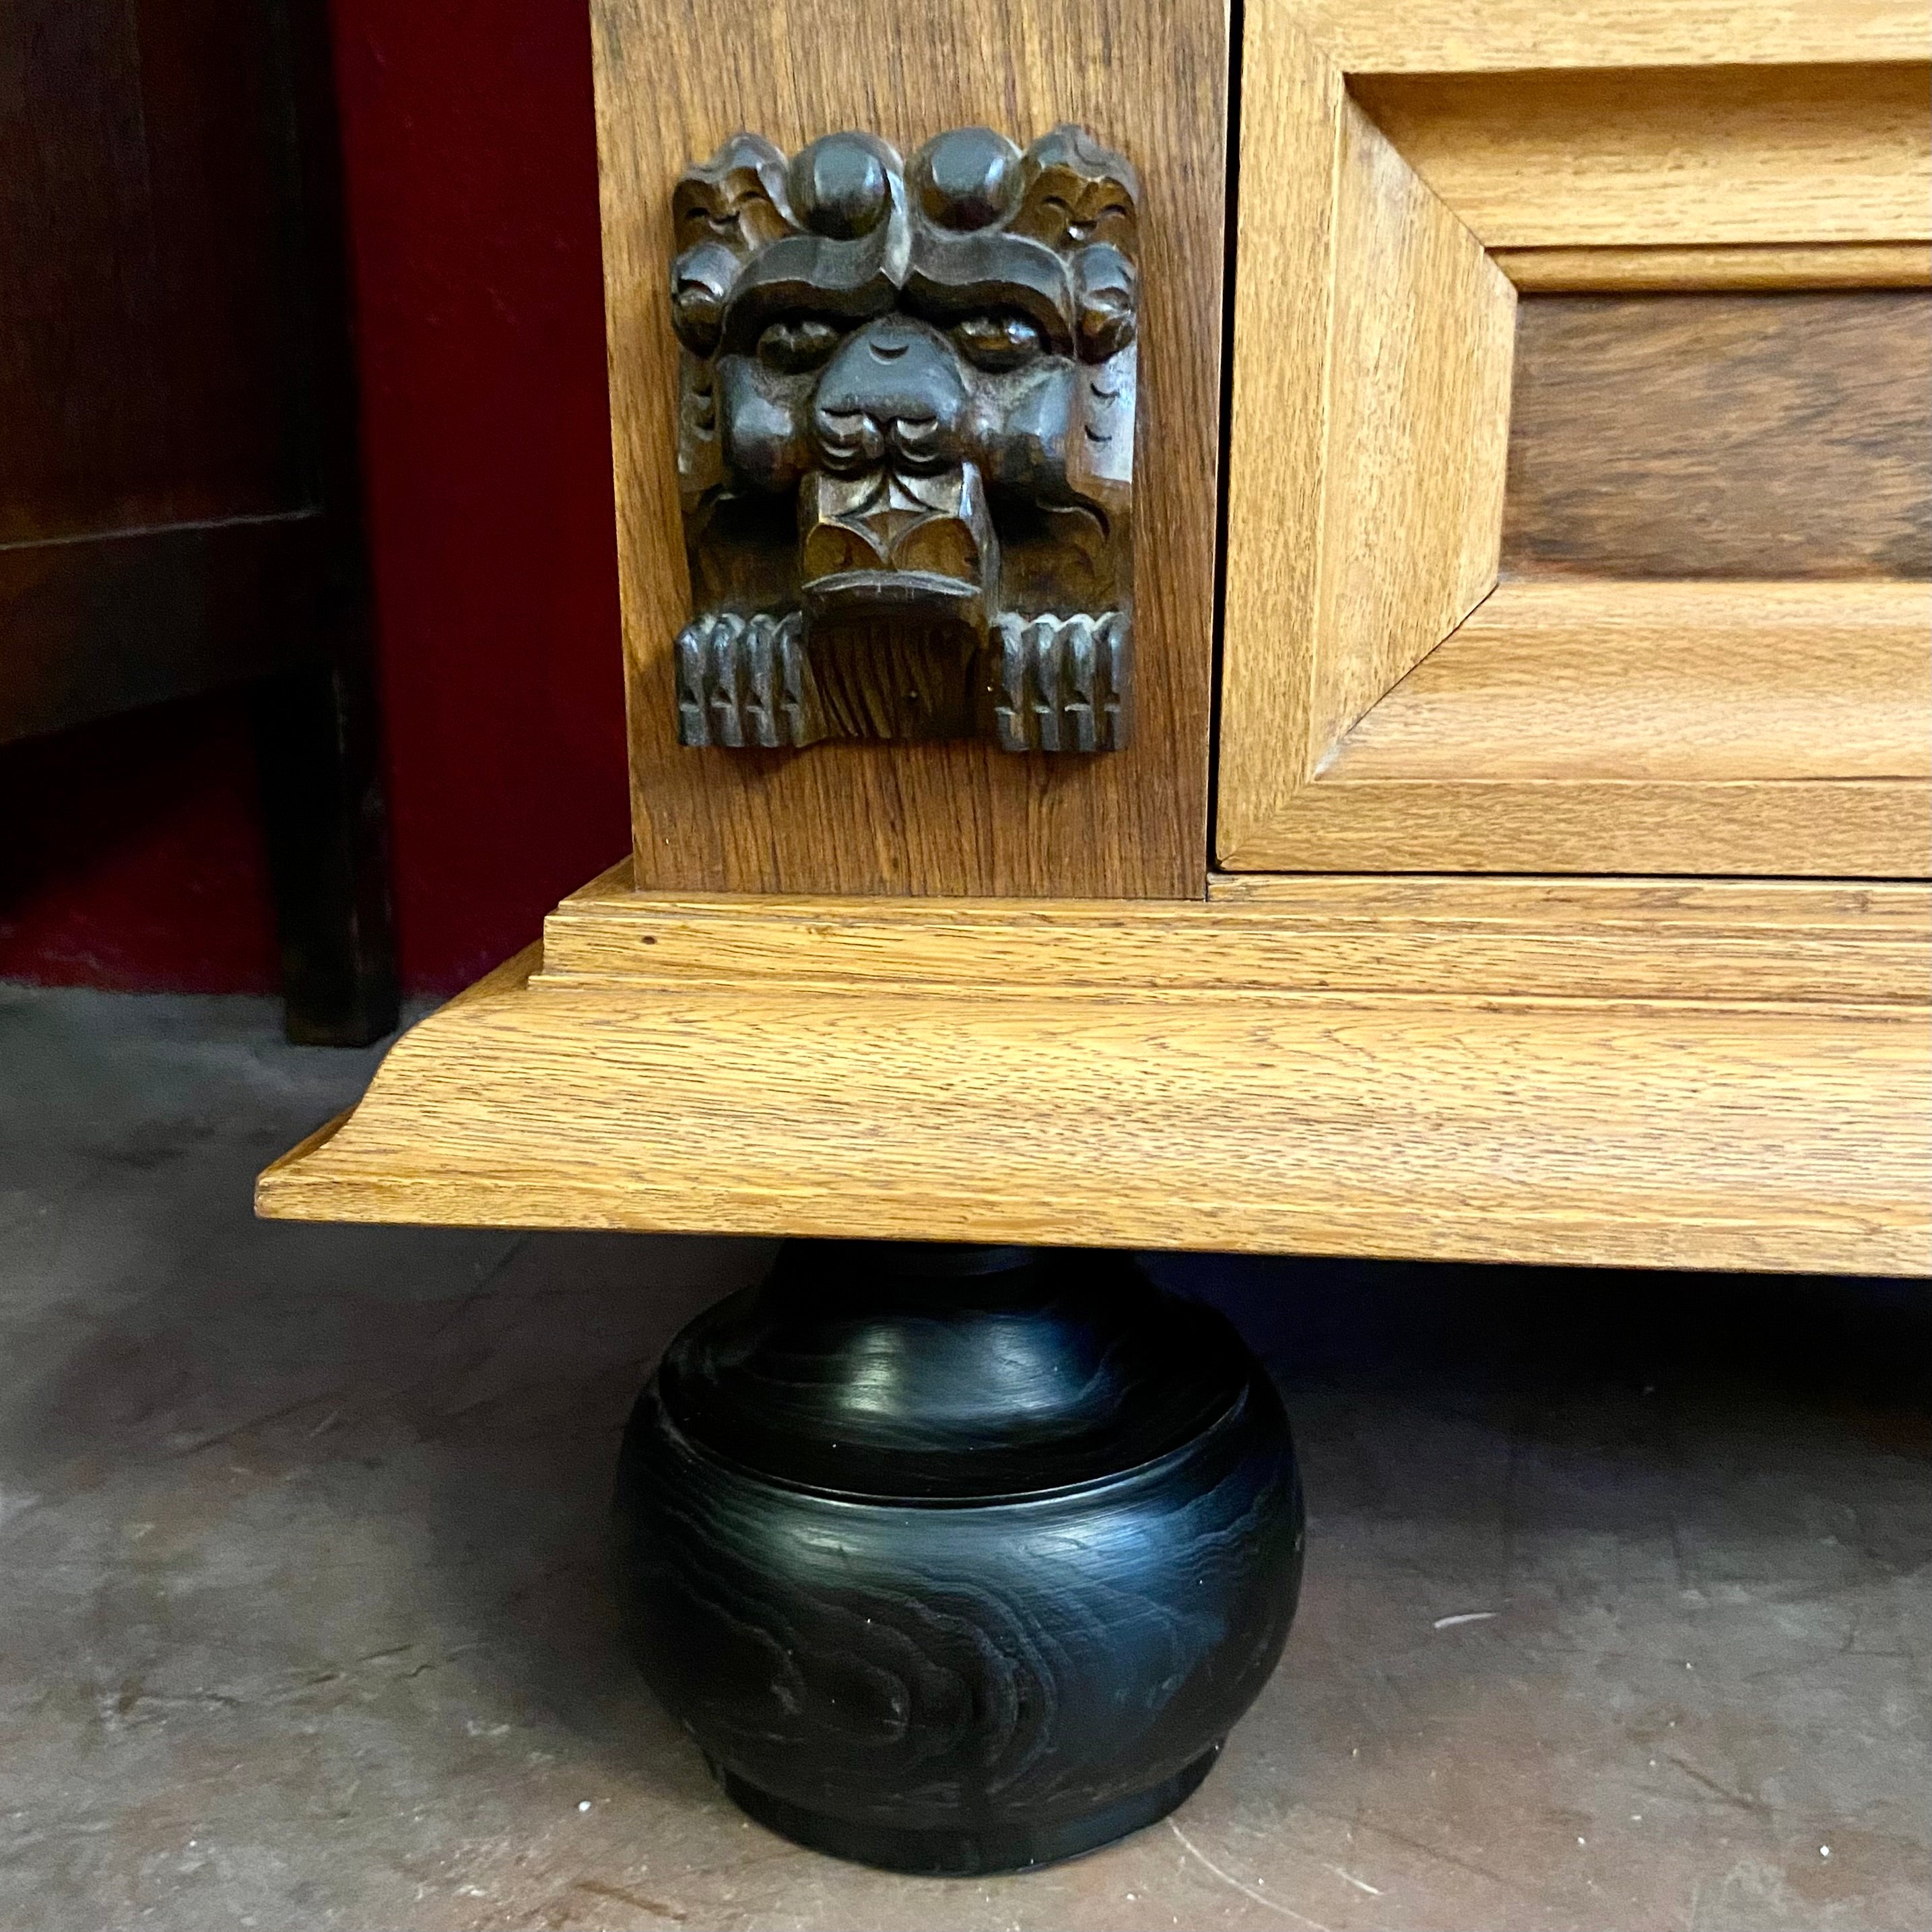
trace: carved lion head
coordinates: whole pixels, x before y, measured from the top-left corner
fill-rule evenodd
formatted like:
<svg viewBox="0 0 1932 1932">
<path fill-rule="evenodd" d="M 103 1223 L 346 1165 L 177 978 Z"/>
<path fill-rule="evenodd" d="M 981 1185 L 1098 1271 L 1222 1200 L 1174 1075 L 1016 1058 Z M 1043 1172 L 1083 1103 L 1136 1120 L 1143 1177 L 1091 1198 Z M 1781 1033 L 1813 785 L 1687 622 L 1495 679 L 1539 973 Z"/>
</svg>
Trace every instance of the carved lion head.
<svg viewBox="0 0 1932 1932">
<path fill-rule="evenodd" d="M 905 164 L 884 141 L 861 132 L 829 134 L 788 160 L 767 140 L 740 134 L 680 180 L 674 200 L 673 321 L 683 349 L 679 462 L 698 614 L 798 618 L 823 682 L 841 640 L 891 631 L 902 652 L 917 646 L 968 664 L 1003 620 L 1126 610 L 1136 393 L 1137 187 L 1130 165 L 1078 128 L 1059 128 L 1024 150 L 992 130 L 969 127 L 938 135 Z M 872 735 L 934 735 L 959 721 L 932 718 L 877 721 Z M 908 692 L 914 708 L 948 700 Z"/>
</svg>

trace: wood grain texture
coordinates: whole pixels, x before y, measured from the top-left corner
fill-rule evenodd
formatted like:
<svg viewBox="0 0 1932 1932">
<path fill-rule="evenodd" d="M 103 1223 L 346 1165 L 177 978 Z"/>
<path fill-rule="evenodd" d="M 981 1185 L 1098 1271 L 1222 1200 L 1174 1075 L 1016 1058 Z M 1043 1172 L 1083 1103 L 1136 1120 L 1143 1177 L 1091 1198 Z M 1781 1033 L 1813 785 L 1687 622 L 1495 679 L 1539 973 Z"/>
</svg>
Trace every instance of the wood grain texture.
<svg viewBox="0 0 1932 1932">
<path fill-rule="evenodd" d="M 1932 778 L 1932 598 L 1923 586 L 1901 584 L 1602 583 L 1534 580 L 1506 584 L 1356 726 L 1323 775 L 1327 782 L 1384 778 L 1713 781 Z"/>
<path fill-rule="evenodd" d="M 1279 15 L 1264 24 L 1251 12 L 1244 43 L 1240 160 L 1242 184 L 1232 298 L 1234 324 L 1225 526 L 1223 623 L 1215 842 L 1223 860 L 1298 787 L 1313 761 L 1310 748 L 1328 430 L 1329 355 L 1335 307 L 1336 194 L 1346 98 L 1339 73 Z"/>
<path fill-rule="evenodd" d="M 642 879 L 686 889 L 954 894 L 1198 896 L 1204 875 L 1224 229 L 1227 22 L 1217 0 L 836 0 L 746 8 L 721 0 L 687 0 L 669 10 L 639 0 L 597 0 L 593 8 L 620 574 L 627 650 L 635 853 Z M 968 741 L 938 746 L 821 745 L 803 754 L 684 751 L 674 741 L 671 642 L 690 613 L 674 471 L 676 364 L 665 296 L 670 187 L 681 167 L 742 127 L 792 149 L 820 133 L 854 127 L 880 134 L 906 152 L 940 129 L 982 122 L 1025 140 L 1064 120 L 1082 122 L 1135 162 L 1144 187 L 1144 345 L 1136 514 L 1138 726 L 1132 748 L 1089 760 L 1042 760 Z"/>
<path fill-rule="evenodd" d="M 1058 935 L 1035 939 L 1032 970 L 1012 974 L 1015 940 L 955 932 L 956 974 L 840 986 L 740 964 L 708 981 L 664 976 L 637 932 L 640 978 L 500 978 L 405 1036 L 346 1125 L 262 1177 L 258 1205 L 273 1216 L 889 1236 L 1667 1265 L 1923 1271 L 1928 1267 L 1928 1036 L 1922 1008 L 1757 999 L 1494 998 L 1466 990 L 1450 958 L 1395 992 L 1329 991 L 1297 984 L 1291 969 L 1270 986 L 1057 984 Z M 1118 906 L 1116 922 L 1148 939 L 1183 917 L 1212 922 L 1258 908 Z M 1573 952 L 1589 946 L 1574 908 L 1564 919 Z M 840 908 L 821 904 L 819 924 L 836 933 Z M 1292 907 L 1276 912 L 1285 933 L 1304 921 Z"/>
<path fill-rule="evenodd" d="M 1415 170 L 1490 248 L 1675 243 L 1694 244 L 1926 240 L 1932 233 L 1932 128 L 1927 113 L 1929 74 L 1922 59 L 1882 65 L 1645 68 L 1628 71 L 1360 76 L 1352 83 L 1358 98 Z"/>
<path fill-rule="evenodd" d="M 1694 877 L 1775 875 L 1804 878 L 1912 879 L 1932 875 L 1932 808 L 1924 782 L 1906 778 L 1702 781 L 1493 779 L 1473 774 L 1460 778 L 1320 782 L 1304 788 L 1273 825 L 1240 854 L 1243 869 L 1669 874 Z"/>
<path fill-rule="evenodd" d="M 1932 291 L 1543 296 L 1520 302 L 1502 548 L 1505 572 L 1640 578 L 1919 578 L 1932 575 Z"/>
<path fill-rule="evenodd" d="M 1163 1814 L 1190 1790 L 1278 1660 L 1300 1587 L 1305 1516 L 1288 1424 L 1268 1376 L 1217 1311 L 1156 1292 L 1132 1258 L 1080 1251 L 985 1256 L 994 1271 L 962 1276 L 928 1251 L 790 1246 L 759 1288 L 713 1306 L 673 1340 L 626 1427 L 614 1503 L 616 1584 L 633 1652 L 659 1698 L 752 1814 L 804 1844 L 876 1865 L 957 1876 L 1072 1857 Z"/>
<path fill-rule="evenodd" d="M 1229 485 L 1218 842 L 1225 856 L 1308 778 L 1336 739 L 1462 619 L 1494 583 L 1502 497 L 1514 292 L 1468 232 L 1421 183 L 1354 103 L 1324 94 L 1318 62 L 1295 68 L 1276 54 L 1258 95 L 1245 88 L 1242 260 L 1237 272 L 1235 400 Z M 1295 283 L 1301 259 L 1290 231 L 1312 220 L 1318 235 L 1321 148 L 1331 112 L 1335 140 L 1329 212 L 1330 302 L 1325 314 Z"/>
<path fill-rule="evenodd" d="M 1250 36 L 1291 23 L 1345 72 L 1442 74 L 1461 70 L 1686 66 L 1924 60 L 1932 38 L 1924 8 L 1912 0 L 1573 0 L 1559 8 L 1544 0 L 1251 0 L 1247 9 Z"/>
<path fill-rule="evenodd" d="M 1660 880 L 1264 875 L 1216 876 L 1208 905 L 1115 902 L 692 898 L 631 892 L 624 868 L 572 896 L 548 921 L 542 966 L 528 960 L 512 974 L 560 987 L 603 982 L 673 990 L 735 983 L 845 988 L 1026 985 L 1075 994 L 1174 990 L 1402 992 L 1434 984 L 1473 996 L 1924 1003 L 1932 992 L 1932 894 L 1919 885 Z"/>
<path fill-rule="evenodd" d="M 1507 446 L 1514 292 L 1492 262 L 1352 100 L 1344 104 L 1336 205 L 1335 282 L 1316 632 L 1311 641 L 1309 756 L 1312 761 L 1462 619 L 1496 583 Z M 1230 519 L 1267 514 L 1264 506 L 1250 498 L 1231 500 Z M 1241 649 L 1282 647 L 1241 622 Z M 1265 354 L 1264 344 L 1252 341 L 1237 353 Z M 1230 598 L 1229 638 L 1239 621 Z M 1224 642 L 1224 663 L 1239 655 Z"/>
<path fill-rule="evenodd" d="M 1604 292 L 1760 290 L 1808 290 L 1923 288 L 1932 284 L 1932 244 L 1904 242 L 1715 246 L 1548 247 L 1493 250 L 1493 260 L 1520 292 Z"/>
</svg>

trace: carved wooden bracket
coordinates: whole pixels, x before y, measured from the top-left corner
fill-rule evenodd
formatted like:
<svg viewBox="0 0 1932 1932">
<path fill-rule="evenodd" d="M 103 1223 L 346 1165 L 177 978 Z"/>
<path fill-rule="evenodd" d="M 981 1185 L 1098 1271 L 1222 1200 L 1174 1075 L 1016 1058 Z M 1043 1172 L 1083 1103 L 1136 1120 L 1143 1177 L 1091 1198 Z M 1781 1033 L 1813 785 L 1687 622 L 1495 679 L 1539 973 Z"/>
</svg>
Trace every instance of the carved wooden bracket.
<svg viewBox="0 0 1932 1932">
<path fill-rule="evenodd" d="M 740 133 L 681 178 L 674 194 L 674 323 L 682 345 L 678 460 L 695 614 L 676 641 L 680 738 L 689 746 L 801 746 L 826 738 L 924 740 L 985 735 L 1010 751 L 1104 751 L 1128 741 L 1132 698 L 1132 490 L 1136 384 L 1138 186 L 1130 164 L 1078 128 L 1060 127 L 1025 149 L 982 127 L 943 133 L 904 164 L 885 142 L 862 132 L 827 135 L 790 159 L 759 136 Z"/>
</svg>

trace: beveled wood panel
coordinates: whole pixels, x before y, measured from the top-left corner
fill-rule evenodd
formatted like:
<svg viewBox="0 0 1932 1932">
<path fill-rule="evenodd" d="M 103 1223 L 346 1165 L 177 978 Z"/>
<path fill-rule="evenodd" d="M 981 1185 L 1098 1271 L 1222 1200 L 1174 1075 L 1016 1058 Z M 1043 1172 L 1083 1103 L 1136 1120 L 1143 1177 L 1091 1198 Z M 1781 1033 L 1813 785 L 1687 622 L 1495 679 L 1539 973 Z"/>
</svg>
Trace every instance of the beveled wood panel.
<svg viewBox="0 0 1932 1932">
<path fill-rule="evenodd" d="M 1927 578 L 1932 563 L 1932 291 L 1903 290 L 1524 296 L 1520 302 L 1502 554 L 1504 571 L 1647 578 Z"/>
<path fill-rule="evenodd" d="M 1696 244 L 1932 239 L 1932 126 L 1926 108 L 1932 76 L 1922 53 L 1918 60 L 1873 65 L 1654 67 L 1616 70 L 1358 76 L 1352 84 L 1358 99 L 1422 177 L 1490 248 L 1666 243 Z"/>
<path fill-rule="evenodd" d="M 1493 584 L 1501 514 L 1514 292 L 1480 247 L 1342 89 L 1339 76 L 1292 31 L 1257 39 L 1251 32 L 1244 58 L 1240 260 L 1237 276 L 1216 843 L 1223 863 L 1237 865 L 1316 768 L 1337 736 L 1439 641 Z"/>
<path fill-rule="evenodd" d="M 1540 872 L 1916 879 L 1932 875 L 1932 794 L 1924 781 L 1906 778 L 1695 780 L 1495 778 L 1472 776 L 1320 782 L 1303 787 L 1273 824 L 1234 857 L 1233 868 L 1250 870 Z"/>
<path fill-rule="evenodd" d="M 1379 10 L 1344 0 L 1257 0 L 1247 13 L 1216 855 L 1228 872 L 1468 872 L 1921 877 L 1932 862 L 1932 803 L 1924 776 L 1922 643 L 1909 596 L 1884 610 L 1798 608 L 1805 582 L 1846 597 L 1919 578 L 1926 568 L 1927 332 L 1922 326 L 1932 206 L 1924 23 L 1868 9 L 1815 14 L 1712 5 L 1549 10 L 1438 3 Z M 1455 554 L 1392 495 L 1351 486 L 1396 449 L 1420 475 L 1436 441 L 1467 454 L 1481 434 L 1453 406 L 1482 340 L 1468 287 L 1423 270 L 1433 217 L 1408 238 L 1405 326 L 1379 326 L 1372 258 L 1348 247 L 1351 128 L 1359 110 L 1381 131 L 1407 200 L 1469 227 L 1500 268 L 1646 283 L 1660 272 L 1726 282 L 1722 296 L 1616 296 L 1620 318 L 1684 304 L 1798 305 L 1844 303 L 1884 338 L 1882 356 L 1852 326 L 1748 351 L 1719 329 L 1689 328 L 1648 361 L 1607 327 L 1589 380 L 1543 380 L 1532 319 L 1522 325 L 1514 515 L 1528 533 L 1540 484 L 1575 530 L 1608 533 L 1594 550 L 1542 534 L 1502 550 L 1502 588 L 1462 624 L 1446 609 L 1435 640 L 1409 651 L 1400 589 L 1412 558 Z M 1644 599 L 1700 578 L 1779 606 L 1768 634 L 1749 611 L 1656 611 Z M 1568 585 L 1598 607 L 1518 626 L 1531 583 Z M 1360 704 L 1324 704 L 1330 651 L 1360 676 Z M 1461 535 L 1476 555 L 1484 527 L 1479 492 L 1462 503 Z M 1405 406 L 1348 417 L 1353 384 Z M 1460 341 L 1463 359 L 1426 368 L 1415 346 Z M 1580 387 L 1597 412 L 1574 430 L 1562 410 Z M 1809 268 L 1840 290 L 1784 293 Z M 1336 612 L 1375 614 L 1351 632 Z"/>
<path fill-rule="evenodd" d="M 1534 292 L 1911 288 L 1932 286 L 1932 242 L 1896 242 L 1769 244 L 1550 247 L 1496 250 L 1492 258 L 1520 292 Z"/>
<path fill-rule="evenodd" d="M 668 10 L 645 0 L 596 0 L 593 8 L 620 577 L 628 659 L 634 850 L 642 880 L 693 890 L 1045 896 L 1198 896 L 1204 889 L 1219 416 L 1228 40 L 1219 0 L 782 0 L 766 6 L 699 0 Z M 669 192 L 680 169 L 742 128 L 791 148 L 834 129 L 869 129 L 908 151 L 943 128 L 982 122 L 1026 140 L 1064 121 L 1080 122 L 1134 161 L 1143 184 L 1143 354 L 1136 502 L 1138 736 L 1126 752 L 1059 759 L 1006 754 L 980 740 L 935 745 L 822 744 L 802 753 L 683 750 L 674 742 L 672 641 L 689 611 L 674 470 L 676 349 L 668 324 Z"/>
<path fill-rule="evenodd" d="M 1504 488 L 1514 293 L 1490 259 L 1352 100 L 1344 100 L 1336 185 L 1334 271 L 1316 621 L 1310 644 L 1308 755 L 1310 764 L 1460 622 L 1495 584 Z M 1230 604 L 1252 628 L 1259 588 L 1246 580 L 1248 552 L 1241 538 L 1230 534 Z M 1271 436 L 1288 405 L 1285 397 L 1248 395 L 1257 419 L 1243 434 L 1256 440 Z M 1238 516 L 1265 516 L 1284 507 L 1259 501 L 1246 470 Z M 1238 662 L 1228 688 L 1229 710 L 1240 706 Z"/>
<path fill-rule="evenodd" d="M 1766 0 L 1570 0 L 1559 7 L 1544 0 L 1248 0 L 1250 34 L 1292 23 L 1345 72 L 1437 74 L 1456 71 L 1924 60 L 1932 31 L 1919 0 L 1815 0 L 1768 5 Z"/>
<path fill-rule="evenodd" d="M 694 961 L 703 908 L 645 908 L 603 942 L 638 974 L 532 979 L 535 949 L 398 1043 L 358 1109 L 263 1175 L 257 1205 L 273 1216 L 1198 1247 L 1606 1264 L 1918 1272 L 1928 1268 L 1932 1046 L 1922 1009 L 1683 996 L 1666 979 L 1657 998 L 1498 998 L 1463 988 L 1454 946 L 1431 972 L 1408 938 L 1410 976 L 1399 992 L 1324 991 L 1299 978 L 1292 938 L 1319 914 L 1306 901 L 1279 914 L 1290 950 L 1266 986 L 1162 983 L 1162 934 L 1178 916 L 1221 916 L 1219 907 L 1109 909 L 1144 964 L 1138 986 L 1057 982 L 1062 934 L 995 912 L 915 942 L 898 976 L 844 984 L 841 907 L 821 901 L 814 918 L 791 917 L 778 957 L 718 938 L 710 979 L 685 978 L 655 965 L 652 936 Z M 1574 904 L 1552 928 L 1586 951 Z M 719 928 L 767 916 L 743 907 L 713 914 Z M 1378 950 L 1372 918 L 1353 934 L 1358 951 Z"/>
<path fill-rule="evenodd" d="M 1355 727 L 1324 772 L 1324 783 L 1390 778 L 1690 781 L 1932 778 L 1932 600 L 1922 585 L 1897 583 L 1609 582 L 1546 578 L 1507 583 Z"/>
</svg>

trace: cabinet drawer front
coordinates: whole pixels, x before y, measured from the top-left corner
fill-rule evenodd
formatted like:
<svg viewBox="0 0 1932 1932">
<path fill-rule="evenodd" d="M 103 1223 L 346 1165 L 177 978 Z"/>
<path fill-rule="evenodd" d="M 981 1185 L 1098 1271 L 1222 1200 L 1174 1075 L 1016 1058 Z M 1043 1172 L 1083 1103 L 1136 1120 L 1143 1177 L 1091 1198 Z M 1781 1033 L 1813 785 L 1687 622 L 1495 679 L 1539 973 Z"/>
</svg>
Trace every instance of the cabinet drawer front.
<svg viewBox="0 0 1932 1932">
<path fill-rule="evenodd" d="M 1922 877 L 1929 857 L 1932 507 L 1923 452 L 1932 440 L 1932 186 L 1922 64 L 1870 61 L 1852 35 L 1835 62 L 1766 46 L 1760 65 L 1636 64 L 1624 48 L 1599 62 L 1581 28 L 1564 73 L 1486 72 L 1480 22 L 1438 71 L 1401 74 L 1351 8 L 1277 4 L 1250 10 L 1244 67 L 1216 856 L 1229 872 L 1426 869 Z"/>
</svg>

